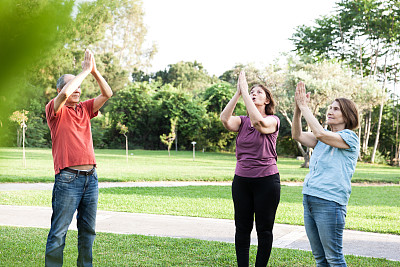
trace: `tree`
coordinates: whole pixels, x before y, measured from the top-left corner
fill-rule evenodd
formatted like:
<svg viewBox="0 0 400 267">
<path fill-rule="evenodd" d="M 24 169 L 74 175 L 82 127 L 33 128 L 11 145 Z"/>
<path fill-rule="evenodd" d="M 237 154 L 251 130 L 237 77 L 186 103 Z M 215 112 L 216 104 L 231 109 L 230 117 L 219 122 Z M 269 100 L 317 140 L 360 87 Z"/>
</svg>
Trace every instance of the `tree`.
<svg viewBox="0 0 400 267">
<path fill-rule="evenodd" d="M 25 148 L 25 133 L 27 126 L 25 122 L 28 120 L 27 113 L 28 115 L 29 111 L 21 110 L 23 111 L 16 111 L 10 116 L 10 120 L 14 122 L 17 122 L 20 127 L 21 129 L 22 127 L 22 138 L 23 156 L 23 166 L 26 167 Z M 17 130 L 18 135 L 19 137 L 19 130 Z"/>
<path fill-rule="evenodd" d="M 329 58 L 338 58 L 343 62 L 348 64 L 356 71 L 360 73 L 361 77 L 369 76 L 378 81 L 382 82 L 383 93 L 386 93 L 386 80 L 391 76 L 386 74 L 397 69 L 399 49 L 400 23 L 400 5 L 398 1 L 392 0 L 385 1 L 381 0 L 345 0 L 337 3 L 337 13 L 331 16 L 326 16 L 316 20 L 316 27 L 299 26 L 292 39 L 296 47 L 296 51 L 300 54 L 312 55 L 317 61 Z M 374 151 L 376 151 L 379 139 L 379 133 L 380 127 L 377 127 L 376 142 L 375 140 Z M 384 101 L 383 97 L 379 102 L 381 111 L 383 111 Z M 366 149 L 364 145 L 369 142 L 363 142 L 363 151 Z M 379 113 L 379 120 L 380 122 L 383 114 Z M 364 127 L 367 131 L 371 127 Z M 368 140 L 369 132 L 365 136 Z M 371 121 L 370 115 L 367 121 Z M 387 58 L 391 58 L 390 62 Z"/>
<path fill-rule="evenodd" d="M 205 106 L 201 99 L 193 98 L 192 94 L 178 89 L 169 84 L 162 86 L 156 82 L 151 83 L 145 82 L 136 82 L 118 92 L 110 99 L 111 103 L 106 110 L 110 115 L 110 120 L 112 127 L 107 134 L 105 140 L 109 140 L 109 146 L 115 147 L 121 142 L 115 138 L 115 126 L 119 122 L 126 125 L 130 130 L 128 135 L 131 145 L 147 149 L 161 149 L 163 146 L 159 136 L 170 130 L 170 119 L 178 118 L 176 129 L 176 140 L 179 136 L 180 143 L 180 147 L 184 149 L 190 146 L 190 142 L 199 136 L 202 128 L 206 125 L 207 119 Z"/>
<path fill-rule="evenodd" d="M 43 114 L 44 104 L 36 98 L 32 98 L 29 102 L 29 115 L 28 113 L 29 127 L 26 131 L 26 145 L 29 147 L 51 147 L 51 138 L 46 119 L 45 114 Z"/>
<path fill-rule="evenodd" d="M 126 134 L 128 131 L 128 127 L 127 127 L 119 122 L 118 122 L 116 127 L 123 136 L 124 134 L 125 139 L 126 155 L 126 160 L 128 163 L 128 138 Z"/>
<path fill-rule="evenodd" d="M 153 43 L 152 47 L 144 48 L 145 38 L 147 30 L 143 22 L 144 10 L 143 12 L 142 1 L 138 0 L 104 0 L 98 1 L 101 7 L 109 10 L 110 21 L 107 24 L 104 33 L 104 38 L 96 46 L 104 53 L 110 53 L 116 56 L 116 58 L 122 65 L 126 69 L 131 70 L 149 66 L 151 60 L 157 51 L 156 47 Z"/>
<path fill-rule="evenodd" d="M 336 97 L 346 97 L 353 100 L 357 103 L 361 103 L 367 99 L 372 98 L 373 95 L 380 97 L 378 93 L 371 94 L 381 90 L 377 83 L 370 83 L 369 91 L 363 91 L 363 84 L 360 79 L 351 72 L 351 70 L 343 68 L 340 64 L 332 62 L 324 62 L 312 64 L 302 64 L 299 61 L 296 65 L 292 63 L 292 68 L 287 75 L 284 81 L 280 80 L 276 77 L 277 83 L 276 89 L 274 92 L 278 102 L 278 109 L 283 115 L 290 125 L 292 124 L 291 120 L 292 112 L 294 108 L 294 93 L 297 82 L 304 81 L 306 85 L 307 92 L 311 92 L 311 99 L 309 105 L 311 110 L 316 118 L 318 118 L 321 124 L 325 124 L 325 116 L 326 108 Z M 305 159 L 303 166 L 307 167 L 309 163 L 309 159 L 311 155 L 311 150 L 304 151 L 299 145 L 299 149 Z"/>
<path fill-rule="evenodd" d="M 180 61 L 179 63 L 173 64 L 168 65 L 168 69 L 163 71 L 159 71 L 153 75 L 152 79 L 159 81 L 161 81 L 163 85 L 170 84 L 174 87 L 186 91 L 200 92 L 212 84 L 219 80 L 215 77 L 210 77 L 207 72 L 204 68 L 202 64 L 196 61 L 192 62 L 186 62 Z"/>
<path fill-rule="evenodd" d="M 230 84 L 226 82 L 220 82 L 222 83 L 217 83 L 207 88 L 204 92 L 201 97 L 205 100 L 206 108 L 208 112 L 212 112 L 221 113 L 236 91 L 236 88 Z M 241 102 L 238 106 L 243 108 L 243 104 Z"/>
<path fill-rule="evenodd" d="M 175 129 L 177 122 L 178 118 L 177 117 L 173 119 L 170 119 L 171 125 L 171 129 L 169 134 L 168 135 L 164 134 L 160 136 L 160 138 L 161 142 L 168 146 L 168 153 L 170 158 L 170 149 L 172 145 L 173 141 L 174 141 L 176 136 Z"/>
<path fill-rule="evenodd" d="M 104 73 L 104 77 L 113 89 L 114 93 L 120 90 L 129 84 L 129 74 L 132 69 L 132 64 L 137 67 L 143 67 L 148 65 L 148 61 L 155 50 L 150 54 L 143 50 L 144 38 L 146 34 L 146 29 L 143 23 L 143 13 L 141 2 L 137 0 L 128 1 L 124 0 L 115 1 L 107 0 L 98 0 L 96 1 L 80 1 L 76 6 L 78 11 L 67 20 L 64 27 L 60 27 L 54 39 L 52 48 L 42 53 L 46 56 L 39 59 L 29 67 L 26 84 L 22 84 L 21 87 L 35 90 L 32 94 L 43 106 L 57 94 L 55 86 L 57 79 L 63 74 L 68 73 L 76 75 L 80 72 L 85 48 L 91 48 L 95 53 L 97 68 Z M 93 77 L 89 77 L 82 85 L 82 99 L 97 97 L 99 93 L 98 85 Z M 17 110 L 22 108 L 29 109 L 29 101 L 20 104 L 21 100 L 29 97 L 24 95 L 15 105 Z M 45 128 L 46 124 L 44 119 L 42 127 L 28 129 L 34 135 L 40 135 L 35 130 Z M 111 38 L 108 34 L 114 25 L 118 29 Z M 127 31 L 131 34 L 125 34 L 125 39 L 120 39 L 122 33 Z M 38 119 L 44 117 L 44 108 L 41 114 L 37 114 Z M 129 27 L 135 27 L 135 34 L 129 31 Z M 108 102 L 102 109 L 103 111 L 107 108 Z M 111 41 L 118 45 L 111 46 Z M 124 55 L 129 50 L 129 57 Z M 130 63 L 127 63 L 128 58 Z"/>
<path fill-rule="evenodd" d="M 35 0 L 31 1 L 21 0 L 5 0 L 0 3 L 1 16 L 0 39 L 5 41 L 0 43 L 3 66 L 8 65 L 0 75 L 6 74 L 7 78 L 2 76 L 0 90 L 0 141 L 2 145 L 10 145 L 14 136 L 10 134 L 11 124 L 8 119 L 11 114 L 10 110 L 30 110 L 29 118 L 31 127 L 27 128 L 28 146 L 47 146 L 51 143 L 45 118 L 44 107 L 48 101 L 56 96 L 56 81 L 63 74 L 68 73 L 77 75 L 81 70 L 81 63 L 84 49 L 88 47 L 95 51 L 97 69 L 105 73 L 104 77 L 116 93 L 129 84 L 129 74 L 132 69 L 132 64 L 138 68 L 148 66 L 149 60 L 156 51 L 152 48 L 148 49 L 144 47 L 146 31 L 143 21 L 143 13 L 141 1 L 137 0 L 118 0 L 76 1 L 76 12 L 71 15 L 75 0 Z M 99 93 L 97 82 L 90 76 L 82 85 L 82 99 L 96 97 Z M 120 39 L 122 33 L 130 28 L 134 27 L 137 32 L 125 36 L 124 39 Z M 8 79 L 9 69 L 14 73 L 18 73 L 18 77 L 12 80 Z M 112 38 L 107 35 L 113 24 L 117 29 Z M 120 56 L 130 50 L 129 64 L 125 61 L 128 57 Z M 117 44 L 111 50 L 110 42 Z M 7 94 L 3 94 L 3 88 L 7 88 Z M 102 111 L 107 109 L 108 104 L 103 107 Z"/>
<path fill-rule="evenodd" d="M 142 148 L 150 148 L 154 140 L 149 140 L 149 137 L 154 130 L 152 125 L 156 125 L 153 114 L 157 115 L 152 97 L 155 93 L 155 87 L 146 82 L 141 83 L 133 83 L 119 91 L 110 99 L 110 103 L 107 107 L 107 110 L 110 115 L 110 123 L 111 125 L 105 139 L 108 140 L 108 145 L 112 147 L 118 147 L 121 140 L 115 139 L 116 133 L 116 125 L 120 123 L 127 126 L 129 130 L 128 136 L 132 146 L 139 144 L 141 144 Z"/>
<path fill-rule="evenodd" d="M 57 79 L 63 74 L 68 73 L 76 75 L 81 71 L 81 62 L 83 61 L 84 49 L 89 48 L 95 52 L 96 62 L 97 68 L 105 73 L 104 77 L 115 92 L 119 90 L 129 83 L 129 73 L 132 69 L 132 65 L 143 67 L 139 61 L 129 63 L 125 62 L 131 57 L 121 57 L 121 53 L 128 51 L 138 60 L 140 54 L 141 60 L 147 60 L 141 51 L 134 49 L 143 45 L 146 29 L 142 23 L 143 12 L 140 2 L 136 0 L 130 1 L 126 0 L 110 1 L 112 0 L 82 1 L 77 7 L 77 13 L 75 19 L 70 21 L 65 29 L 60 32 L 59 43 L 61 43 L 49 57 L 37 63 L 33 69 L 30 82 L 45 89 L 48 100 L 56 95 L 55 84 Z M 96 80 L 91 78 L 84 81 L 82 93 L 82 97 L 92 97 L 98 95 L 98 88 Z M 115 36 L 110 37 L 109 34 L 113 26 L 118 25 L 118 32 L 113 33 L 119 36 L 126 30 L 126 27 L 136 27 L 140 35 L 130 34 L 126 40 L 121 40 Z M 129 15 L 130 22 L 126 21 L 128 18 L 122 15 Z M 138 24 L 132 24 L 132 21 L 138 21 Z M 118 47 L 111 44 L 118 43 Z M 121 48 L 119 42 L 123 42 Z"/>
<path fill-rule="evenodd" d="M 237 90 L 232 84 L 225 82 L 220 82 L 208 87 L 200 97 L 205 105 L 207 113 L 207 124 L 202 131 L 199 138 L 197 139 L 199 145 L 205 147 L 210 150 L 215 151 L 224 150 L 228 151 L 234 149 L 236 133 L 226 130 L 223 126 L 220 120 L 220 114 Z M 239 101 L 235 109 L 235 115 L 246 115 L 246 110 L 242 101 Z"/>
<path fill-rule="evenodd" d="M 158 89 L 156 93 L 153 97 L 156 112 L 153 116 L 159 129 L 153 129 L 158 132 L 157 137 L 169 130 L 169 120 L 176 117 L 178 118 L 176 130 L 176 139 L 179 139 L 181 148 L 186 149 L 191 146 L 190 142 L 193 140 L 199 140 L 201 133 L 207 122 L 207 114 L 205 106 L 201 98 L 193 97 L 192 93 L 183 91 L 168 84 Z"/>
<path fill-rule="evenodd" d="M 248 64 L 244 65 L 242 64 L 238 64 L 232 69 L 224 72 L 220 77 L 221 80 L 229 83 L 235 86 L 237 82 L 239 74 L 241 70 L 244 70 L 246 74 L 246 78 L 248 83 L 250 87 L 255 84 L 265 84 L 268 79 L 268 76 L 266 72 L 257 68 L 252 64 Z"/>
</svg>

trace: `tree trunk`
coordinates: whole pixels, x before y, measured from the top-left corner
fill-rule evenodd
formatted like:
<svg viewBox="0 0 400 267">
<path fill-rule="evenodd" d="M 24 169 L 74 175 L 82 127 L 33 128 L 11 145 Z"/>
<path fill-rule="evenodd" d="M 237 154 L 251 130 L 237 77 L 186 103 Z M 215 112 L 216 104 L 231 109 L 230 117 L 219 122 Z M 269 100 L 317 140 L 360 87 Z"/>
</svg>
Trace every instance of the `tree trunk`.
<svg viewBox="0 0 400 267">
<path fill-rule="evenodd" d="M 176 126 L 175 135 L 175 149 L 177 153 L 178 150 L 178 131 Z"/>
<path fill-rule="evenodd" d="M 380 111 L 379 115 L 378 124 L 375 142 L 373 150 L 371 157 L 371 163 L 374 163 L 376 151 L 378 146 L 379 140 L 380 130 L 382 117 L 383 113 L 384 101 L 384 93 L 383 95 L 382 93 L 382 98 L 380 107 Z M 386 80 L 387 79 L 386 74 L 386 64 L 387 54 L 385 58 L 384 71 L 384 79 L 382 87 L 382 91 L 385 92 Z"/>
<path fill-rule="evenodd" d="M 362 53 L 362 45 L 359 45 L 360 55 L 359 60 L 360 68 L 361 82 L 362 80 L 363 82 L 363 70 Z M 359 133 L 358 135 L 361 140 L 362 134 L 362 119 L 360 125 L 359 129 Z M 360 149 L 358 157 L 360 161 L 362 159 L 361 155 L 363 150 L 361 150 Z M 363 140 L 363 148 L 364 150 L 364 143 L 365 137 Z M 362 118 L 363 117 L 361 113 L 360 114 L 360 118 Z M 362 85 L 362 81 L 361 83 L 361 87 Z M 364 131 L 365 133 L 365 128 Z M 362 87 L 361 88 L 362 91 Z"/>
<path fill-rule="evenodd" d="M 395 104 L 396 110 L 396 127 L 395 150 L 394 166 L 400 166 L 400 150 L 399 131 L 399 99 L 397 96 L 396 106 Z M 397 76 L 397 68 L 396 66 L 394 81 L 394 92 L 396 92 Z"/>
<path fill-rule="evenodd" d="M 25 150 L 25 134 L 26 126 L 21 127 L 23 128 L 23 136 L 22 140 L 23 154 L 23 165 L 24 169 L 26 167 L 26 163 Z"/>
<path fill-rule="evenodd" d="M 363 123 L 360 123 L 360 126 L 358 130 L 358 135 L 361 141 L 362 133 L 362 128 L 361 124 Z M 361 151 L 359 151 L 359 155 L 358 156 L 359 160 L 363 159 L 361 157 Z M 361 119 L 362 117 L 362 115 L 360 114 Z"/>
<path fill-rule="evenodd" d="M 21 139 L 22 139 L 20 132 L 20 131 L 19 127 L 17 130 L 17 147 L 21 147 L 21 143 L 22 143 Z"/>
<path fill-rule="evenodd" d="M 301 143 L 296 140 L 294 140 L 300 152 L 304 158 L 307 156 L 306 150 L 305 152 L 304 149 L 301 144 Z"/>
<path fill-rule="evenodd" d="M 296 140 L 294 140 L 300 152 L 305 159 L 307 155 L 307 154 L 304 150 L 301 144 L 301 143 Z M 282 112 L 281 110 L 281 113 L 287 121 L 289 123 L 290 127 L 292 126 L 292 122 L 288 116 L 286 112 Z"/>
<path fill-rule="evenodd" d="M 393 143 L 391 144 L 390 159 L 391 164 L 393 165 L 393 162 L 395 158 L 395 154 L 397 143 L 397 136 L 395 136 L 395 140 L 393 145 Z M 395 132 L 396 130 L 396 116 L 395 112 L 396 108 L 395 102 L 393 100 L 392 122 L 392 131 Z"/>
<path fill-rule="evenodd" d="M 300 166 L 303 168 L 309 168 L 310 159 L 312 154 L 312 150 L 314 149 L 308 147 L 307 148 L 304 158 L 304 163 Z"/>
<path fill-rule="evenodd" d="M 370 110 L 369 109 L 368 117 L 368 121 L 366 134 L 365 143 L 364 151 L 362 152 L 366 153 L 368 148 L 370 134 L 371 128 L 372 115 L 372 111 Z"/>
<path fill-rule="evenodd" d="M 313 150 L 312 148 L 307 147 L 306 153 L 304 157 L 304 162 L 301 167 L 304 168 L 309 168 L 310 159 L 312 154 Z M 307 131 L 311 133 L 311 130 L 307 123 Z"/>
<path fill-rule="evenodd" d="M 368 119 L 368 115 L 367 112 L 364 116 L 364 131 L 363 138 L 362 149 L 362 153 L 364 154 L 366 153 L 367 141 Z"/>
<path fill-rule="evenodd" d="M 373 150 L 371 157 L 371 163 L 374 163 L 375 157 L 375 156 L 379 142 L 380 131 L 382 116 L 383 112 L 383 108 L 384 104 L 382 99 L 382 102 L 380 106 L 380 111 L 379 115 L 378 124 L 377 130 L 376 137 L 374 145 Z"/>
<path fill-rule="evenodd" d="M 124 134 L 126 141 L 126 161 L 128 164 L 128 138 L 126 134 Z"/>
<path fill-rule="evenodd" d="M 398 165 L 400 163 L 398 162 L 399 156 L 399 145 L 400 147 L 398 136 L 399 138 L 399 111 L 396 107 L 396 127 L 395 144 L 395 152 L 394 161 L 394 165 Z"/>
<path fill-rule="evenodd" d="M 398 144 L 397 156 L 398 155 L 397 159 L 397 163 L 398 164 L 394 165 L 400 167 L 400 141 Z"/>
</svg>

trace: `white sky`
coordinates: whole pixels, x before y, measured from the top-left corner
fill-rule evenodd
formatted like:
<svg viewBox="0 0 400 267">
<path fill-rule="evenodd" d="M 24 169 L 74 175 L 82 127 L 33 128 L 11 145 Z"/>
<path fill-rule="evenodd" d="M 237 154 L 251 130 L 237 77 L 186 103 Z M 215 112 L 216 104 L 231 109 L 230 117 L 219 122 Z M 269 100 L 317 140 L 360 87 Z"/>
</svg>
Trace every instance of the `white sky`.
<svg viewBox="0 0 400 267">
<path fill-rule="evenodd" d="M 197 61 L 203 64 L 208 73 L 220 76 L 223 72 L 232 68 L 237 63 L 253 63 L 257 66 L 265 66 L 272 62 L 282 52 L 287 52 L 294 49 L 289 39 L 294 32 L 295 27 L 303 24 L 312 25 L 313 21 L 321 15 L 327 15 L 334 10 L 336 0 L 277 0 L 273 1 L 261 0 L 203 0 L 199 1 L 189 0 L 143 0 L 143 8 L 145 13 L 144 22 L 148 28 L 147 41 L 157 43 L 158 52 L 152 62 L 152 67 L 148 71 L 164 70 L 168 64 L 173 64 L 179 61 Z"/>
</svg>

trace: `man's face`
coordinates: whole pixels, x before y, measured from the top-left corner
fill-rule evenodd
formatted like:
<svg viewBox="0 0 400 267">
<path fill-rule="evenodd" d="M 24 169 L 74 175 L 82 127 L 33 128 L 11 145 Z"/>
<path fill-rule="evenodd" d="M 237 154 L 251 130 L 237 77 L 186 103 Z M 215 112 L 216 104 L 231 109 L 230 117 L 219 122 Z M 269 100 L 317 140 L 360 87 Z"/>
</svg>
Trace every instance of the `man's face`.
<svg viewBox="0 0 400 267">
<path fill-rule="evenodd" d="M 81 92 L 81 90 L 80 85 L 69 97 L 66 102 L 67 102 L 71 104 L 75 104 L 79 103 Z"/>
<path fill-rule="evenodd" d="M 79 103 L 81 92 L 81 87 L 79 86 L 68 98 L 66 102 L 67 105 L 73 105 Z M 69 75 L 64 78 L 65 85 L 66 84 L 72 80 L 72 79 L 76 77 L 72 75 Z"/>
</svg>

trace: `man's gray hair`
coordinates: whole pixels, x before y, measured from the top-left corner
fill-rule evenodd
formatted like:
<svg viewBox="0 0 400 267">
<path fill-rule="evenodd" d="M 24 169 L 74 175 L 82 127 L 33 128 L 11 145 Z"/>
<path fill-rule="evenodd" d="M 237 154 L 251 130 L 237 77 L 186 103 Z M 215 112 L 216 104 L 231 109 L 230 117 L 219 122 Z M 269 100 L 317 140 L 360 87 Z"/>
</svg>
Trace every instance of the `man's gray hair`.
<svg viewBox="0 0 400 267">
<path fill-rule="evenodd" d="M 65 78 L 66 76 L 70 75 L 74 76 L 71 74 L 66 74 L 62 75 L 57 81 L 57 85 L 56 83 L 57 89 L 63 90 L 61 89 L 66 85 Z"/>
</svg>

